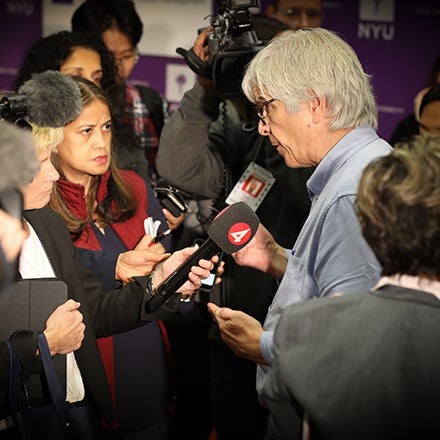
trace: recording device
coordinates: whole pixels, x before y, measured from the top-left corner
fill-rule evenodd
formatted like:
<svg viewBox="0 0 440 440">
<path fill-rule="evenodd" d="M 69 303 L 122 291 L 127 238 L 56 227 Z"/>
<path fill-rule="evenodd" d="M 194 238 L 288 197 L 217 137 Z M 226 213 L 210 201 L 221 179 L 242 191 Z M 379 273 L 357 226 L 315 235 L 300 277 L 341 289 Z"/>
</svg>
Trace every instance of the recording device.
<svg viewBox="0 0 440 440">
<path fill-rule="evenodd" d="M 17 94 L 3 97 L 0 102 L 0 117 L 10 122 L 15 122 L 21 118 L 25 118 L 31 122 L 41 127 L 62 127 L 76 118 L 80 113 L 82 109 L 81 94 L 78 84 L 70 77 L 58 71 L 46 71 L 35 75 L 20 87 Z"/>
<path fill-rule="evenodd" d="M 256 53 L 264 47 L 264 43 L 259 40 L 253 26 L 252 15 L 248 7 L 259 7 L 258 0 L 245 1 L 235 0 L 218 1 L 219 11 L 217 15 L 211 17 L 211 24 L 213 31 L 209 34 L 208 43 L 209 64 L 203 63 L 194 53 L 192 49 L 188 51 L 179 48 L 175 51 L 184 57 L 189 67 L 198 74 L 212 79 L 218 94 L 222 98 L 232 98 L 242 96 L 241 84 L 247 64 L 252 60 Z"/>
<path fill-rule="evenodd" d="M 146 305 L 146 309 L 148 313 L 152 313 L 168 300 L 175 295 L 177 290 L 187 281 L 189 272 L 192 266 L 197 265 L 200 259 L 210 259 L 220 251 L 229 254 L 233 253 L 243 248 L 254 236 L 259 224 L 259 219 L 251 208 L 243 202 L 238 202 L 227 207 L 216 216 L 208 228 L 208 234 L 209 238 L 184 262 L 158 286 L 157 290 L 152 298 Z"/>
<path fill-rule="evenodd" d="M 179 217 L 180 215 L 188 210 L 188 206 L 182 193 L 176 188 L 170 185 L 153 183 L 152 187 L 155 194 L 162 206 L 168 210 L 175 217 Z"/>
<path fill-rule="evenodd" d="M 223 251 L 220 250 L 217 254 L 219 258 L 218 262 L 214 264 L 213 268 L 210 272 L 210 274 L 208 278 L 202 280 L 202 285 L 200 289 L 198 290 L 208 293 L 212 291 L 215 285 L 215 283 L 217 276 L 218 267 L 220 266 L 223 256 Z M 197 239 L 193 243 L 199 245 L 199 246 L 203 245 L 204 241 L 203 239 Z"/>
</svg>

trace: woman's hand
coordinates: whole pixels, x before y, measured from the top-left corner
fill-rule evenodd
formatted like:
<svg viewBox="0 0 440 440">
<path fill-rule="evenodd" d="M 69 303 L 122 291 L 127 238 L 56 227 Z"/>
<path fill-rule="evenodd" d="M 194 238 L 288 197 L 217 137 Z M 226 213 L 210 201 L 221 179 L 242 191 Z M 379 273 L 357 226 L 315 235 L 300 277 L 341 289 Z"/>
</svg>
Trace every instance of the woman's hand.
<svg viewBox="0 0 440 440">
<path fill-rule="evenodd" d="M 44 332 L 52 356 L 56 354 L 67 354 L 79 349 L 84 338 L 85 326 L 83 322 L 83 315 L 79 311 L 80 303 L 70 299 L 56 308 L 47 320 Z"/>
<path fill-rule="evenodd" d="M 211 260 L 201 259 L 196 264 L 192 266 L 188 274 L 188 280 L 176 291 L 186 297 L 191 296 L 201 287 L 202 280 L 208 278 L 214 266 L 214 263 L 218 262 L 218 257 L 216 254 Z M 185 261 L 198 249 L 198 246 L 193 246 L 175 252 L 165 261 L 157 265 L 153 282 L 153 288 L 155 289 Z"/>
<path fill-rule="evenodd" d="M 164 253 L 163 251 L 155 252 L 155 248 L 164 247 L 159 243 L 148 248 L 148 250 L 144 249 L 138 249 L 121 253 L 118 258 L 115 270 L 115 279 L 122 281 L 125 283 L 131 282 L 133 276 L 142 276 L 150 274 L 155 268 L 158 263 L 167 259 L 171 255 L 168 253 Z"/>
</svg>

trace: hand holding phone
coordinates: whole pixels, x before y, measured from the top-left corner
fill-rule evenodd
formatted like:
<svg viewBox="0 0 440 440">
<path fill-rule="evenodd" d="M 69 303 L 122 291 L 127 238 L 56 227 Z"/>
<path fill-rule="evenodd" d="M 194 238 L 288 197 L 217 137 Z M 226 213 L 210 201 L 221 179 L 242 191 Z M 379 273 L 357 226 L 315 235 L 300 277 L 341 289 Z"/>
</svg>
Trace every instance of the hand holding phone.
<svg viewBox="0 0 440 440">
<path fill-rule="evenodd" d="M 204 292 L 211 292 L 214 288 L 218 273 L 218 269 L 222 261 L 223 255 L 223 251 L 218 252 L 219 259 L 217 263 L 216 263 L 211 271 L 210 276 L 202 281 L 202 285 L 199 290 L 203 291 Z M 194 241 L 194 245 L 196 244 L 200 246 L 204 243 L 204 239 L 197 239 Z"/>
</svg>

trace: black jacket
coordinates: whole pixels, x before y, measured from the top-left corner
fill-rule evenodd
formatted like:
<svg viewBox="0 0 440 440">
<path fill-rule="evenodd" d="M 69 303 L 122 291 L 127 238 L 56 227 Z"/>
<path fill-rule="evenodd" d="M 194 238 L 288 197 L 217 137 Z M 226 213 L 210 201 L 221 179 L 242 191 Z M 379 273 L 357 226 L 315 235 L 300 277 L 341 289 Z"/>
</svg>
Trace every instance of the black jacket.
<svg viewBox="0 0 440 440">
<path fill-rule="evenodd" d="M 266 379 L 261 396 L 265 405 L 271 410 L 271 421 L 268 427 L 266 440 L 301 439 L 301 420 L 306 412 L 310 421 L 312 438 L 325 440 L 336 439 L 439 439 L 438 409 L 440 404 L 440 373 L 439 366 L 440 324 L 440 300 L 432 294 L 390 285 L 386 285 L 376 291 L 323 299 L 314 299 L 295 304 L 286 309 L 277 326 L 274 338 L 274 361 Z"/>
<path fill-rule="evenodd" d="M 96 338 L 126 331 L 142 325 L 147 321 L 164 318 L 174 311 L 175 301 L 160 309 L 153 315 L 145 313 L 145 305 L 151 297 L 145 293 L 148 277 L 139 277 L 122 289 L 114 290 L 105 290 L 96 275 L 84 267 L 79 260 L 76 249 L 71 242 L 67 228 L 61 217 L 49 208 L 44 208 L 25 212 L 24 217 L 34 228 L 46 252 L 58 279 L 62 280 L 68 285 L 68 297 L 81 303 L 80 311 L 86 326 L 85 336 L 80 349 L 75 352 L 75 357 L 83 378 L 87 396 L 95 403 L 99 414 L 111 422 L 114 417 L 112 401 L 103 365 L 97 345 Z M 19 332 L 14 335 L 13 341 L 14 347 L 24 368 L 24 376 L 41 371 L 40 359 L 35 355 L 37 342 L 35 334 L 31 332 Z M 0 390 L 5 391 L 8 385 L 9 355 L 6 346 L 3 342 L 0 346 Z"/>
</svg>

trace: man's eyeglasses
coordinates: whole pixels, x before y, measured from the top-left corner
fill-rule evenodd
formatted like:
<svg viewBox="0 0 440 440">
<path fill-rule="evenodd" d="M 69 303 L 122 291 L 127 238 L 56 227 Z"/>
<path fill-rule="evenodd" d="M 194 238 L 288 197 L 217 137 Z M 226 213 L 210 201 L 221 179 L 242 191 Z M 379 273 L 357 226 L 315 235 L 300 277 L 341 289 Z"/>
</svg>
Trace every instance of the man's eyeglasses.
<svg viewBox="0 0 440 440">
<path fill-rule="evenodd" d="M 117 63 L 133 62 L 134 59 L 134 64 L 138 63 L 139 57 L 139 53 L 136 47 L 135 49 L 131 49 L 124 52 L 118 54 L 114 53 L 114 57 Z"/>
<path fill-rule="evenodd" d="M 266 124 L 266 121 L 264 115 L 265 108 L 272 103 L 277 100 L 276 98 L 272 98 L 270 99 L 262 102 L 256 103 L 254 104 L 254 108 L 260 120 L 263 124 Z"/>
</svg>

